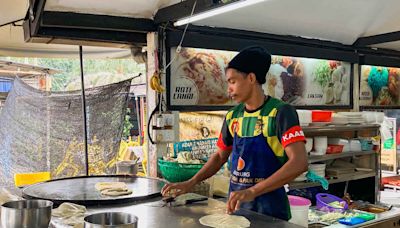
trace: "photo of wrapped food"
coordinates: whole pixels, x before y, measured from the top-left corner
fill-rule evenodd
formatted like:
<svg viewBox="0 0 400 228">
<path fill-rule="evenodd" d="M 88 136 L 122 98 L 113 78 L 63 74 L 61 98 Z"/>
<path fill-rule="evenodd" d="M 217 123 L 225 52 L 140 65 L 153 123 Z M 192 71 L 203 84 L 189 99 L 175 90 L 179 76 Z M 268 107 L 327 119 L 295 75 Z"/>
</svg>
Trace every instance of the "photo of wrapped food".
<svg viewBox="0 0 400 228">
<path fill-rule="evenodd" d="M 289 57 L 283 56 L 273 56 L 271 66 L 267 76 L 266 91 L 268 95 L 278 98 L 286 102 L 290 103 L 294 105 L 304 105 L 305 103 L 303 97 L 305 80 L 304 79 L 305 75 L 304 71 L 304 67 L 302 63 L 300 58 Z"/>
<path fill-rule="evenodd" d="M 364 67 L 364 65 L 361 69 L 360 88 L 360 104 L 361 106 L 365 106 L 373 104 L 373 95 L 371 87 L 368 84 L 368 78 L 370 71 L 370 67 Z"/>
<path fill-rule="evenodd" d="M 400 101 L 399 97 L 400 95 L 400 68 L 393 68 L 377 66 L 371 66 L 365 65 L 361 67 L 360 94 L 360 99 L 363 100 L 365 94 L 370 90 L 372 94 L 371 99 L 367 102 L 361 103 L 364 105 L 374 106 L 378 106 L 399 105 Z"/>
<path fill-rule="evenodd" d="M 340 61 L 328 60 L 319 60 L 315 67 L 313 74 L 314 76 L 313 82 L 321 86 L 323 94 L 323 98 L 324 104 L 340 104 L 342 100 L 342 96 L 344 91 L 348 91 L 349 87 L 349 72 L 346 71 L 346 67 Z"/>
<path fill-rule="evenodd" d="M 233 103 L 228 96 L 227 91 L 227 85 L 225 77 L 225 68 L 230 59 L 234 56 L 235 52 L 209 50 L 193 48 L 182 48 L 182 49 L 176 58 L 171 70 L 172 75 L 175 77 L 186 77 L 194 81 L 198 91 L 198 98 L 197 105 L 232 105 Z M 171 84 L 178 83 L 180 82 L 172 80 Z"/>
<path fill-rule="evenodd" d="M 398 68 L 389 68 L 388 88 L 390 94 L 391 94 L 397 104 L 399 102 L 400 94 L 400 69 Z"/>
</svg>

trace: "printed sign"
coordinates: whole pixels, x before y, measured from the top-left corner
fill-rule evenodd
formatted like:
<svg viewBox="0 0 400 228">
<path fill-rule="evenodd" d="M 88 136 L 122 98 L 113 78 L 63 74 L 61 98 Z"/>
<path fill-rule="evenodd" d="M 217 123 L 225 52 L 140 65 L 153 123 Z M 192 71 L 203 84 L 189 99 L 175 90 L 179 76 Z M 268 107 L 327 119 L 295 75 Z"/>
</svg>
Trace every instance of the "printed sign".
<svg viewBox="0 0 400 228">
<path fill-rule="evenodd" d="M 352 89 L 350 86 L 351 64 L 344 62 L 332 60 L 327 60 L 282 56 L 273 55 L 269 72 L 266 76 L 267 81 L 263 86 L 264 92 L 269 95 L 277 98 L 296 106 L 350 106 L 350 102 L 352 95 Z M 228 97 L 227 90 L 227 84 L 225 74 L 225 69 L 229 61 L 239 52 L 192 48 L 184 48 L 178 53 L 176 53 L 176 48 L 171 48 L 171 55 L 173 60 L 169 77 L 170 86 L 168 90 L 170 106 L 204 106 L 208 107 L 217 106 L 232 106 L 237 105 Z"/>
<path fill-rule="evenodd" d="M 360 89 L 360 106 L 400 106 L 400 68 L 385 67 L 364 65 L 361 66 Z"/>
<path fill-rule="evenodd" d="M 194 140 L 184 141 L 176 143 L 174 143 L 174 154 L 176 158 L 177 153 L 185 151 L 187 152 L 191 152 L 193 155 L 195 159 L 202 159 L 207 160 L 211 154 L 215 152 L 217 148 L 216 146 L 218 138 L 211 138 L 213 139 Z"/>
</svg>

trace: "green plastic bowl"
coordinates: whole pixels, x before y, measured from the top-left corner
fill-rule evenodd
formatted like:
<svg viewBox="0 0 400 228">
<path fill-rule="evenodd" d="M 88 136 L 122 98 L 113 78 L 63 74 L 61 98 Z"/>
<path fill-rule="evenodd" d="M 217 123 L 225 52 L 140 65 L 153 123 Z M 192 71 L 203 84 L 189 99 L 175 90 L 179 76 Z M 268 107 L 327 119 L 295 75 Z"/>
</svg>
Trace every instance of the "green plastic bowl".
<svg viewBox="0 0 400 228">
<path fill-rule="evenodd" d="M 205 164 L 186 164 L 168 161 L 166 161 L 159 157 L 158 162 L 158 166 L 161 173 L 163 177 L 164 178 L 168 181 L 173 183 L 176 182 L 180 182 L 188 180 L 194 176 L 204 165 Z"/>
</svg>

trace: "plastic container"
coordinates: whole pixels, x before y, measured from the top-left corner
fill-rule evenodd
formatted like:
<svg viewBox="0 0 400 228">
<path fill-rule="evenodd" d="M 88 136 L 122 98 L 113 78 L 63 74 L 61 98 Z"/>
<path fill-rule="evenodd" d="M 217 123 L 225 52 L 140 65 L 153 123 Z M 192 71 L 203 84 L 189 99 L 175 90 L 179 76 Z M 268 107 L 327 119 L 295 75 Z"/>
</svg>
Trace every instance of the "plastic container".
<svg viewBox="0 0 400 228">
<path fill-rule="evenodd" d="M 326 154 L 335 154 L 342 153 L 343 151 L 344 145 L 340 145 L 328 144 L 327 151 L 326 149 Z"/>
<path fill-rule="evenodd" d="M 316 208 L 321 211 L 330 212 L 343 212 L 347 210 L 348 209 L 348 205 L 347 202 L 340 198 L 336 196 L 330 194 L 322 193 L 318 193 L 316 196 Z M 336 201 L 340 202 L 339 203 L 344 205 L 343 208 L 334 207 L 330 205 L 329 204 Z"/>
<path fill-rule="evenodd" d="M 328 140 L 327 136 L 315 136 L 314 139 L 314 149 L 319 155 L 323 155 L 326 154 L 327 144 L 328 146 Z"/>
<path fill-rule="evenodd" d="M 290 207 L 292 218 L 288 221 L 290 222 L 299 225 L 299 226 L 308 227 L 308 214 L 309 208 L 311 205 L 311 201 L 305 198 L 296 196 L 288 195 L 288 196 Z"/>
<path fill-rule="evenodd" d="M 332 111 L 318 110 L 313 110 L 312 113 L 312 122 L 331 122 L 332 118 Z"/>
<path fill-rule="evenodd" d="M 349 152 L 350 150 L 350 143 L 348 139 L 336 138 L 328 138 L 328 144 L 341 145 L 343 145 L 343 151 L 341 152 Z"/>
<path fill-rule="evenodd" d="M 309 170 L 317 171 L 320 170 L 325 170 L 326 166 L 326 164 L 324 163 L 313 163 L 315 164 L 310 164 L 309 166 Z"/>
<path fill-rule="evenodd" d="M 325 174 L 326 164 L 321 164 L 315 163 L 317 164 L 310 164 L 309 167 L 309 171 L 313 171 L 316 175 L 323 177 L 325 177 Z"/>
<path fill-rule="evenodd" d="M 361 143 L 359 140 L 355 139 L 351 139 L 350 142 L 350 150 L 353 151 L 360 151 L 362 150 Z"/>
<path fill-rule="evenodd" d="M 299 121 L 301 126 L 308 126 L 312 121 L 312 112 L 309 110 L 296 110 L 298 115 Z"/>
<path fill-rule="evenodd" d="M 33 184 L 50 180 L 51 178 L 50 172 L 37 172 L 35 173 L 16 173 L 14 176 L 14 182 L 16 187 L 20 187 L 29 185 Z"/>
<path fill-rule="evenodd" d="M 188 180 L 196 174 L 204 165 L 205 164 L 185 164 L 174 162 L 166 161 L 161 158 L 158 161 L 158 165 L 160 169 L 160 171 L 162 175 L 167 181 L 172 182 L 180 182 Z"/>
<path fill-rule="evenodd" d="M 306 146 L 306 151 L 307 153 L 312 151 L 313 147 L 313 138 L 311 137 L 307 137 L 306 139 L 306 143 L 305 148 Z"/>
<path fill-rule="evenodd" d="M 343 224 L 349 226 L 351 226 L 359 224 L 366 222 L 367 221 L 361 218 L 356 217 L 352 217 L 350 218 L 342 218 L 337 221 L 341 224 Z"/>
<path fill-rule="evenodd" d="M 358 140 L 360 141 L 361 145 L 361 150 L 364 151 L 371 151 L 373 148 L 373 143 L 371 139 L 359 138 Z"/>
</svg>

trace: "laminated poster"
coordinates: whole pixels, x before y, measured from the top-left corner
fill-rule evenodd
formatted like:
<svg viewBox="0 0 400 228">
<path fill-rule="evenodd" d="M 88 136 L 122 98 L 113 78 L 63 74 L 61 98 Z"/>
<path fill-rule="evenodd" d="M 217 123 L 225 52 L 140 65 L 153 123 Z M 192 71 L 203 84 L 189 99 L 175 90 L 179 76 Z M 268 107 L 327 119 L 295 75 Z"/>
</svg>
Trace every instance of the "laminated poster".
<svg viewBox="0 0 400 228">
<path fill-rule="evenodd" d="M 351 64 L 346 62 L 330 60 L 281 56 L 273 55 L 270 70 L 266 76 L 267 81 L 263 86 L 264 92 L 269 95 L 282 100 L 296 106 L 341 106 L 346 107 L 350 106 L 350 100 L 352 96 L 351 81 Z M 174 59 L 169 77 L 170 85 L 168 92 L 171 106 L 233 106 L 236 104 L 227 96 L 227 84 L 225 76 L 225 68 L 228 63 L 238 52 L 205 49 L 193 48 L 183 48 L 179 54 L 176 54 L 175 48 L 171 48 L 171 59 Z"/>
<path fill-rule="evenodd" d="M 364 65 L 361 66 L 360 89 L 360 106 L 400 106 L 400 68 L 385 67 Z"/>
</svg>

